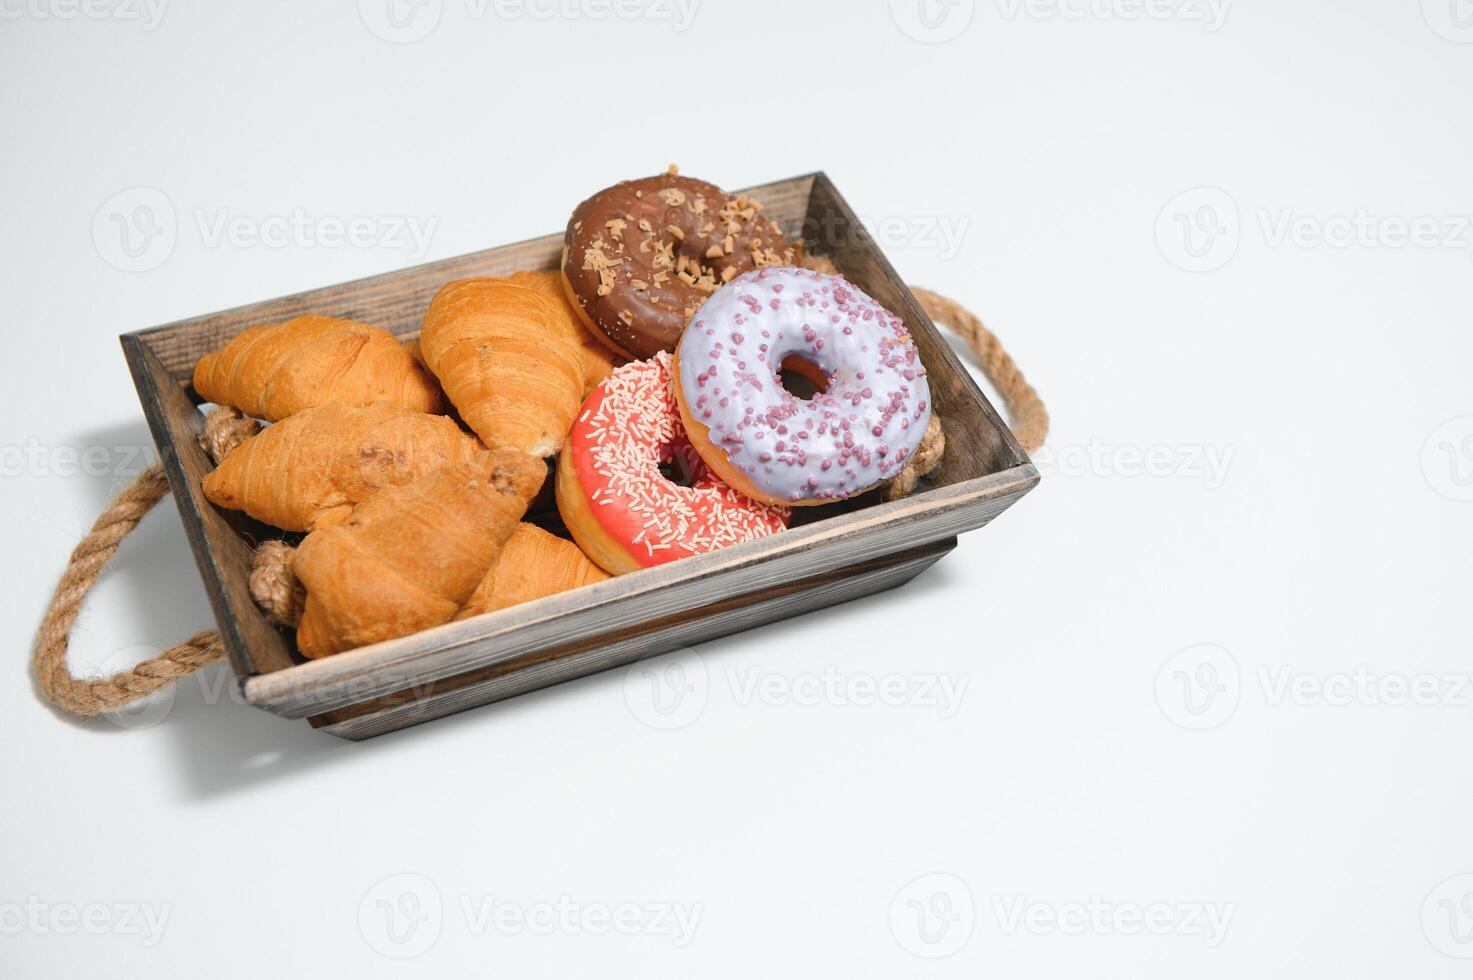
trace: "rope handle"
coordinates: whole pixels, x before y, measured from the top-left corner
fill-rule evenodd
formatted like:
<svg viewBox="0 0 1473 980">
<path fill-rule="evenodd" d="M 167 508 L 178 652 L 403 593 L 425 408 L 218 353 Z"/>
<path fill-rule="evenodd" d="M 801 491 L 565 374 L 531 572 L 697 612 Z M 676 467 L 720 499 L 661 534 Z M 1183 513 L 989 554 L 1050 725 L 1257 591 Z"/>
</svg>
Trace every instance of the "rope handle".
<svg viewBox="0 0 1473 980">
<path fill-rule="evenodd" d="M 1044 402 L 997 337 L 984 324 L 981 319 L 957 302 L 927 289 L 912 286 L 911 291 L 931 319 L 942 322 L 964 340 L 977 359 L 981 368 L 1004 402 L 1015 437 L 1025 451 L 1031 454 L 1044 444 L 1050 425 L 1050 419 Z"/>
<path fill-rule="evenodd" d="M 127 671 L 100 680 L 74 677 L 66 663 L 71 634 L 84 601 L 123 540 L 170 490 L 161 466 L 154 463 L 113 501 L 74 550 L 40 628 L 33 660 L 34 671 L 42 693 L 51 703 L 74 716 L 85 717 L 120 709 L 222 658 L 225 652 L 218 632 L 204 631 Z"/>
<path fill-rule="evenodd" d="M 82 605 L 121 543 L 171 490 L 160 464 L 153 464 L 110 504 L 72 553 L 39 630 L 32 665 L 41 691 L 48 701 L 69 714 L 83 718 L 122 708 L 225 657 L 219 633 L 205 630 L 126 671 L 104 678 L 77 678 L 66 665 L 70 639 Z M 929 317 L 944 323 L 965 341 L 1006 406 L 1016 438 L 1026 451 L 1035 451 L 1045 439 L 1050 422 L 1044 403 L 997 338 L 979 318 L 953 300 L 922 288 L 911 288 Z M 231 410 L 217 410 L 207 419 L 202 443 L 217 461 L 256 430 L 256 425 Z"/>
</svg>

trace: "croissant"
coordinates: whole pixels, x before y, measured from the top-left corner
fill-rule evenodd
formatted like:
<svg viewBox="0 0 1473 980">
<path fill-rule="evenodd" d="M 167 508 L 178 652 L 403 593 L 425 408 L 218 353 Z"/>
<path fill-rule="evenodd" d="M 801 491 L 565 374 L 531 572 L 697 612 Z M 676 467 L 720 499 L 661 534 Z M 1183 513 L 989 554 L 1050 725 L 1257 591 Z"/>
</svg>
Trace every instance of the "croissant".
<svg viewBox="0 0 1473 980">
<path fill-rule="evenodd" d="M 576 343 L 583 372 L 585 397 L 595 389 L 612 371 L 613 354 L 609 347 L 591 334 L 569 303 L 563 286 L 561 273 L 557 270 L 516 272 L 509 278 L 513 282 L 531 288 L 553 300 L 561 313 L 557 323 L 558 332 Z"/>
<path fill-rule="evenodd" d="M 550 299 L 535 290 L 504 279 L 479 279 L 453 281 L 437 292 L 426 315 L 420 339 L 421 353 L 466 424 L 492 449 L 513 449 L 539 458 L 553 455 L 562 445 L 583 399 L 584 377 L 576 346 L 557 324 L 563 315 Z"/>
<path fill-rule="evenodd" d="M 554 535 L 533 524 L 521 522 L 507 541 L 497 562 L 487 574 L 455 619 L 465 619 L 608 579 L 609 575 L 587 558 L 576 544 Z"/>
<path fill-rule="evenodd" d="M 263 522 L 288 531 L 309 531 L 340 522 L 352 512 L 354 506 L 384 487 L 403 485 L 450 465 L 466 462 L 484 450 L 474 436 L 464 432 L 449 418 L 412 411 L 386 401 L 362 407 L 332 403 L 309 408 L 273 425 L 239 445 L 203 481 L 204 496 L 219 507 L 243 511 Z"/>
<path fill-rule="evenodd" d="M 498 556 L 548 472 L 542 460 L 509 451 L 491 451 L 403 486 L 384 489 L 360 504 L 344 522 L 309 534 L 294 554 L 293 571 L 308 593 L 296 636 L 301 654 L 314 658 L 406 635 L 448 622 L 463 607 Z"/>
<path fill-rule="evenodd" d="M 275 422 L 314 406 L 332 402 L 360 405 L 386 400 L 416 412 L 443 413 L 448 406 L 433 376 L 388 331 L 353 321 L 317 316 L 301 316 L 281 324 L 251 327 L 230 341 L 222 350 L 204 357 L 196 365 L 193 381 L 195 390 L 206 400 Z"/>
</svg>

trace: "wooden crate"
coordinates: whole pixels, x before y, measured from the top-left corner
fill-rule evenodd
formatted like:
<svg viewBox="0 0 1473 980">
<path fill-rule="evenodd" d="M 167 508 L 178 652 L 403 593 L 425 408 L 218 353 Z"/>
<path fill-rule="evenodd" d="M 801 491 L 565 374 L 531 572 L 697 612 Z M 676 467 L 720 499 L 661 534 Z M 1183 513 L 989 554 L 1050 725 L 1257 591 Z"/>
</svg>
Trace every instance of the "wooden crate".
<svg viewBox="0 0 1473 980">
<path fill-rule="evenodd" d="M 879 504 L 873 495 L 826 507 L 798 509 L 796 526 L 772 537 L 646 570 L 480 617 L 311 662 L 297 655 L 291 635 L 271 625 L 249 597 L 248 580 L 252 547 L 271 530 L 206 502 L 200 481 L 213 465 L 196 441 L 205 421 L 189 382 L 195 362 L 249 326 L 311 313 L 362 320 L 411 338 L 437 289 L 451 279 L 557 267 L 562 233 L 127 334 L 122 344 L 234 670 L 248 702 L 287 718 L 304 718 L 337 736 L 364 738 L 903 584 L 952 549 L 956 534 L 986 525 L 1038 483 L 1039 473 L 825 174 L 817 173 L 747 189 L 792 238 L 803 238 L 810 253 L 829 257 L 848 278 L 905 320 L 918 345 L 947 437 L 946 458 L 914 494 L 900 501 Z"/>
</svg>

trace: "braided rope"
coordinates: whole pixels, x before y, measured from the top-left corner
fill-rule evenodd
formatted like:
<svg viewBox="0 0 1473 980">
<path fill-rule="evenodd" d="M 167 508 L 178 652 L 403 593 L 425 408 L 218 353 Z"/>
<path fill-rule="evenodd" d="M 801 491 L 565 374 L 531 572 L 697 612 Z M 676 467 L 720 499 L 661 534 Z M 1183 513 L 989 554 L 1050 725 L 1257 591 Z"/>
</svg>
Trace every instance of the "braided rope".
<svg viewBox="0 0 1473 980">
<path fill-rule="evenodd" d="M 32 664 L 42 693 L 52 704 L 80 718 L 120 709 L 224 657 L 223 643 L 217 631 L 201 632 L 126 671 L 104 678 L 75 678 L 66 663 L 70 639 L 83 603 L 122 542 L 171 489 L 160 465 L 153 464 L 111 503 L 72 553 L 38 633 Z M 952 300 L 919 287 L 912 290 L 930 317 L 943 322 L 965 340 L 1007 406 L 1018 441 L 1030 453 L 1043 443 L 1050 422 L 1043 402 L 999 341 L 976 316 Z M 216 410 L 206 421 L 202 444 L 217 461 L 256 430 L 254 424 L 232 410 Z M 944 440 L 937 426 L 933 451 L 922 453 L 926 471 L 940 459 Z M 278 615 L 288 619 L 293 604 L 283 595 Z M 909 487 L 924 473 L 919 462 Z"/>
<path fill-rule="evenodd" d="M 120 543 L 170 490 L 161 467 L 154 463 L 106 509 L 73 552 L 39 631 L 33 663 L 40 689 L 49 701 L 70 714 L 87 717 L 124 707 L 222 658 L 224 651 L 218 633 L 204 631 L 129 670 L 107 678 L 84 679 L 73 676 L 66 663 L 71 634 L 84 601 Z"/>
<path fill-rule="evenodd" d="M 258 547 L 253 557 L 251 574 L 249 578 L 249 591 L 257 605 L 266 615 L 269 621 L 278 626 L 294 628 L 299 625 L 306 599 L 305 589 L 292 570 L 294 548 L 280 540 L 267 540 Z"/>
<path fill-rule="evenodd" d="M 1044 402 L 998 339 L 977 316 L 953 300 L 919 287 L 910 288 L 932 320 L 940 320 L 965 341 L 977 358 L 984 373 L 996 388 L 1007 409 L 1015 436 L 1025 451 L 1032 453 L 1043 445 L 1051 422 Z"/>
</svg>

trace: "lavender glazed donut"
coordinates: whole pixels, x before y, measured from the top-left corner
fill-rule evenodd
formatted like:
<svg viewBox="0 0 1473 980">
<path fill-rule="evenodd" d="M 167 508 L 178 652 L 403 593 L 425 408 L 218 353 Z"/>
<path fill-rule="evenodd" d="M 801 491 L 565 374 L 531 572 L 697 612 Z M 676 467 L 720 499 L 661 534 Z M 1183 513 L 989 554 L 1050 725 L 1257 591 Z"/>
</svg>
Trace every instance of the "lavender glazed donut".
<svg viewBox="0 0 1473 980">
<path fill-rule="evenodd" d="M 931 414 L 930 390 L 916 346 L 901 320 L 842 277 L 787 267 L 763 269 L 737 277 L 702 305 L 678 345 L 675 367 L 675 390 L 688 436 L 700 456 L 726 483 L 761 502 L 789 505 L 819 505 L 861 494 L 897 474 L 920 443 Z M 786 389 L 781 377 L 784 370 L 808 377 L 819 391 L 807 400 Z"/>
</svg>

